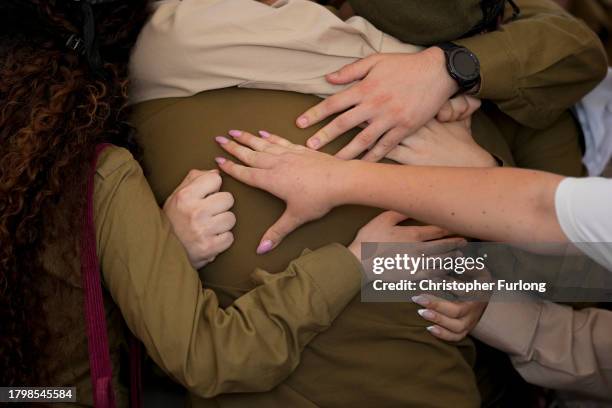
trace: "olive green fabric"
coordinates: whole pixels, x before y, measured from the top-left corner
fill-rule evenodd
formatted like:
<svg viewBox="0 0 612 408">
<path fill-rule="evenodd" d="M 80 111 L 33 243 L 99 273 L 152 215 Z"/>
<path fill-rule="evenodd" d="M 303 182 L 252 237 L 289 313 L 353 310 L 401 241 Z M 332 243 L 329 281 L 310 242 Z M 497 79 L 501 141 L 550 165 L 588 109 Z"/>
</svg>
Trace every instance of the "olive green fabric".
<svg viewBox="0 0 612 408">
<path fill-rule="evenodd" d="M 460 38 L 472 30 L 484 18 L 480 0 L 352 0 L 348 0 L 357 14 L 365 18 L 381 30 L 399 39 L 404 42 L 419 45 L 432 45 L 438 43 Z"/>
<path fill-rule="evenodd" d="M 125 341 L 125 324 L 143 342 L 148 354 L 169 376 L 199 395 L 210 396 L 225 392 L 255 392 L 269 389 L 288 376 L 299 362 L 301 350 L 314 336 L 328 328 L 333 320 L 358 292 L 361 285 L 361 265 L 344 246 L 333 244 L 302 253 L 281 272 L 267 277 L 261 285 L 237 299 L 231 306 L 221 309 L 214 293 L 203 285 L 187 258 L 185 251 L 158 205 L 139 165 L 125 149 L 109 147 L 101 154 L 96 174 L 94 204 L 97 247 L 105 287 L 104 298 L 115 389 L 119 407 L 128 407 L 126 390 L 118 381 L 125 366 L 118 356 Z M 82 293 L 77 260 L 69 258 L 69 265 L 63 265 L 59 242 L 50 246 L 45 255 L 49 272 L 39 280 L 50 296 L 45 298 L 45 311 L 52 322 L 49 349 L 51 378 L 47 385 L 77 387 L 77 401 L 83 405 L 92 406 L 86 333 L 83 320 Z"/>
<path fill-rule="evenodd" d="M 501 132 L 509 147 L 517 167 L 546 171 L 570 177 L 582 177 L 588 175 L 582 162 L 583 153 L 583 136 L 580 126 L 571 113 L 566 111 L 549 127 L 541 130 L 529 128 L 521 125 L 505 114 L 492 104 L 485 104 L 482 111 L 493 121 Z"/>
<path fill-rule="evenodd" d="M 428 324 L 417 315 L 417 306 L 411 303 L 395 304 L 364 304 L 356 297 L 327 332 L 320 335 L 303 351 L 301 363 L 294 374 L 277 389 L 265 394 L 224 395 L 215 399 L 215 403 L 225 407 L 259 404 L 263 406 L 320 406 L 325 407 L 352 406 L 421 406 L 446 407 L 452 404 L 459 407 L 478 406 L 479 398 L 471 366 L 474 356 L 471 342 L 467 340 L 456 345 L 438 341 L 424 329 Z M 294 93 L 230 88 L 202 93 L 193 97 L 158 100 L 136 105 L 133 118 L 145 150 L 145 164 L 150 182 L 159 202 L 163 201 L 190 168 L 214 168 L 214 157 L 224 154 L 214 141 L 214 136 L 226 133 L 231 127 L 255 131 L 263 129 L 278 133 L 297 143 L 303 143 L 313 130 L 298 130 L 292 121 L 301 112 L 318 101 L 316 97 Z M 246 186 L 224 176 L 223 189 L 232 192 L 237 200 L 234 209 L 237 216 L 234 245 L 201 272 L 204 281 L 216 291 L 225 305 L 251 287 L 248 276 L 254 267 L 276 270 L 298 255 L 304 247 L 317 247 L 328 242 L 350 243 L 358 229 L 381 211 L 352 205 L 337 209 L 323 219 L 303 227 L 291 235 L 270 255 L 258 256 L 254 252 L 260 236 L 283 210 L 283 203 L 268 194 Z M 478 141 L 506 163 L 511 164 L 512 158 L 504 140 L 491 121 L 479 113 L 474 120 Z M 329 146 L 326 151 L 335 152 L 353 136 L 354 131 Z"/>
<path fill-rule="evenodd" d="M 382 403 L 386 406 L 476 406 L 479 400 L 471 367 L 473 352 L 471 342 L 463 342 L 459 347 L 437 341 L 424 330 L 427 323 L 419 318 L 414 304 L 364 304 L 356 297 L 328 331 L 320 335 L 304 349 L 301 363 L 293 375 L 273 391 L 261 394 L 224 395 L 212 400 L 193 399 L 195 406 L 241 407 L 253 404 L 272 407 L 296 406 L 376 406 Z M 137 105 L 133 117 L 145 149 L 145 166 L 157 199 L 161 204 L 190 168 L 213 168 L 215 156 L 224 154 L 213 139 L 233 128 L 255 131 L 265 129 L 282 135 L 297 143 L 303 143 L 313 130 L 298 130 L 292 120 L 306 108 L 320 100 L 312 96 L 283 92 L 231 88 L 207 92 L 188 98 L 175 98 L 152 101 Z M 248 276 L 255 266 L 279 271 L 306 246 L 315 247 L 332 241 L 348 244 L 360 226 L 377 214 L 379 210 L 350 206 L 337 209 L 323 219 L 303 227 L 288 237 L 278 249 L 266 256 L 256 256 L 255 251 L 260 236 L 283 210 L 283 202 L 225 176 L 223 189 L 235 194 L 237 222 L 234 245 L 201 272 L 202 279 L 218 293 L 223 304 L 227 304 L 252 286 Z M 476 141 L 507 165 L 515 165 L 506 139 L 510 143 L 524 166 L 564 169 L 581 169 L 577 129 L 572 121 L 560 121 L 558 127 L 549 131 L 527 130 L 499 111 L 495 114 L 479 112 L 474 116 L 473 127 Z M 566 149 L 553 149 L 556 155 L 539 154 L 539 148 L 546 152 L 546 146 L 530 145 L 533 141 L 563 145 Z M 355 134 L 350 132 L 327 148 L 328 153 L 336 151 Z M 497 399 L 498 387 L 487 384 L 486 395 Z M 565 134 L 561 139 L 553 137 L 558 132 Z M 502 132 L 497 126 L 504 122 Z"/>
<path fill-rule="evenodd" d="M 506 10 L 504 23 L 497 31 L 458 40 L 461 35 L 449 36 L 450 32 L 445 32 L 443 20 L 447 19 L 450 26 L 467 27 L 478 13 L 476 1 L 429 0 L 425 1 L 381 0 L 351 0 L 359 14 L 387 32 L 406 42 L 416 42 L 414 37 L 424 34 L 431 36 L 427 44 L 451 40 L 470 49 L 480 58 L 482 83 L 477 97 L 495 102 L 503 112 L 525 126 L 540 129 L 547 129 L 568 109 L 577 103 L 603 79 L 607 72 L 606 54 L 596 34 L 583 22 L 572 16 L 551 0 L 515 0 L 521 9 L 521 16 L 515 20 L 511 19 L 512 13 L 510 9 Z M 438 32 L 446 34 L 438 36 Z"/>
</svg>

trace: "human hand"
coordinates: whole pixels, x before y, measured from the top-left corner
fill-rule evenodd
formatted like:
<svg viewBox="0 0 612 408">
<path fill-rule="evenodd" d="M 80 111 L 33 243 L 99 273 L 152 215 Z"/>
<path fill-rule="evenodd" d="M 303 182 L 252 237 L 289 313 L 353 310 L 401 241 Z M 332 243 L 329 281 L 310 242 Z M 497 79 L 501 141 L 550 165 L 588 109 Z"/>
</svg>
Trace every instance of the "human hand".
<svg viewBox="0 0 612 408">
<path fill-rule="evenodd" d="M 379 243 L 407 243 L 431 241 L 436 240 L 440 243 L 449 244 L 439 248 L 444 248 L 436 252 L 447 252 L 460 246 L 467 242 L 465 238 L 455 237 L 444 240 L 441 239 L 447 237 L 452 234 L 448 231 L 436 226 L 402 226 L 397 225 L 409 217 L 393 211 L 387 211 L 380 214 L 359 230 L 353 242 L 349 245 L 348 249 L 359 259 L 361 259 L 361 244 L 366 242 Z M 431 253 L 433 246 L 427 245 L 427 251 Z M 421 252 L 425 251 L 423 248 Z"/>
<path fill-rule="evenodd" d="M 423 307 L 418 312 L 421 317 L 430 322 L 435 324 L 426 328 L 434 336 L 443 340 L 454 342 L 462 340 L 474 329 L 480 320 L 487 306 L 487 302 L 464 301 L 466 302 L 454 302 L 446 300 L 430 295 L 420 295 L 412 298 L 413 301 Z"/>
<path fill-rule="evenodd" d="M 445 56 L 441 49 L 433 47 L 415 54 L 377 54 L 348 65 L 338 71 L 327 76 L 330 83 L 339 85 L 359 81 L 347 89 L 328 98 L 310 109 L 297 119 L 298 128 L 306 128 L 318 123 L 333 114 L 346 111 L 316 133 L 308 140 L 307 145 L 315 150 L 320 148 L 347 131 L 367 122 L 366 127 L 346 146 L 336 155 L 342 159 L 351 159 L 372 148 L 363 158 L 370 161 L 379 161 L 404 139 L 436 116 L 442 107 L 458 90 L 458 86 L 447 72 Z"/>
<path fill-rule="evenodd" d="M 230 140 L 224 137 L 217 137 L 216 140 L 223 149 L 243 162 L 246 166 L 237 164 L 223 158 L 216 159 L 221 169 L 234 178 L 248 185 L 264 190 L 285 201 L 287 206 L 285 212 L 264 234 L 257 250 L 259 254 L 268 252 L 277 246 L 283 238 L 302 224 L 322 217 L 339 204 L 338 189 L 328 184 L 320 183 L 338 170 L 338 166 L 346 163 L 329 155 L 308 149 L 303 146 L 293 144 L 286 140 L 264 131 L 260 132 L 261 139 L 247 132 L 234 130 L 229 133 L 235 140 Z"/>
<path fill-rule="evenodd" d="M 481 106 L 481 100 L 467 95 L 458 95 L 445 103 L 437 114 L 436 119 L 441 122 L 453 122 L 466 120 L 472 116 Z"/>
<path fill-rule="evenodd" d="M 443 123 L 434 118 L 430 122 L 402 141 L 400 145 L 393 149 L 386 157 L 399 163 L 408 165 L 425 166 L 472 167 L 496 167 L 497 163 L 493 156 L 474 141 L 471 131 L 471 116 L 464 120 L 452 122 Z"/>
<path fill-rule="evenodd" d="M 171 224 L 175 233 L 183 245 L 194 268 L 199 269 L 215 259 L 218 254 L 228 249 L 232 244 L 234 239 L 231 230 L 236 222 L 235 215 L 229 211 L 234 203 L 233 196 L 227 192 L 219 192 L 222 181 L 218 170 L 207 171 L 191 170 L 184 180 L 168 198 L 165 203 L 163 209 Z"/>
</svg>

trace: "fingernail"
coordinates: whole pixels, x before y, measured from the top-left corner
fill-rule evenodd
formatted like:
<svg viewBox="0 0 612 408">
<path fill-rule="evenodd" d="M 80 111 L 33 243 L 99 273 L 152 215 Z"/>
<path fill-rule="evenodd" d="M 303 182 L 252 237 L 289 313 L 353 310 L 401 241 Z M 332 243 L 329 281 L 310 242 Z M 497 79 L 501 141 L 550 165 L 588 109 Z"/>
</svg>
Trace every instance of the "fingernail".
<svg viewBox="0 0 612 408">
<path fill-rule="evenodd" d="M 228 132 L 230 136 L 235 137 L 240 137 L 242 135 L 242 131 L 236 130 L 231 130 Z"/>
<path fill-rule="evenodd" d="M 258 132 L 261 137 L 264 138 L 268 138 L 272 135 L 270 133 L 264 130 L 261 130 Z"/>
<path fill-rule="evenodd" d="M 419 295 L 411 298 L 411 299 L 413 302 L 422 306 L 426 306 L 430 303 L 429 299 L 424 296 L 420 295 Z"/>
<path fill-rule="evenodd" d="M 298 126 L 303 128 L 308 126 L 308 121 L 307 117 L 303 116 L 299 118 L 298 118 L 297 122 Z"/>
<path fill-rule="evenodd" d="M 218 136 L 216 137 L 215 138 L 216 142 L 220 144 L 225 144 L 229 143 L 229 140 L 226 138 L 222 136 Z"/>
<path fill-rule="evenodd" d="M 264 240 L 266 241 L 261 242 L 258 248 L 257 249 L 257 254 L 262 255 L 260 254 L 264 254 L 268 252 L 272 249 L 273 245 L 273 242 L 269 240 Z"/>
<path fill-rule="evenodd" d="M 440 334 L 439 329 L 435 326 L 429 326 L 426 328 L 430 333 L 435 334 Z"/>
<path fill-rule="evenodd" d="M 320 140 L 317 138 L 313 138 L 308 141 L 308 146 L 313 149 L 315 149 L 319 148 L 320 144 Z"/>
<path fill-rule="evenodd" d="M 420 309 L 417 311 L 419 315 L 425 319 L 426 319 L 430 320 L 434 318 L 434 313 L 431 311 L 427 309 Z"/>
<path fill-rule="evenodd" d="M 224 164 L 227 160 L 225 158 L 221 157 L 216 157 L 218 158 L 215 158 L 216 163 L 220 164 L 220 165 Z"/>
</svg>

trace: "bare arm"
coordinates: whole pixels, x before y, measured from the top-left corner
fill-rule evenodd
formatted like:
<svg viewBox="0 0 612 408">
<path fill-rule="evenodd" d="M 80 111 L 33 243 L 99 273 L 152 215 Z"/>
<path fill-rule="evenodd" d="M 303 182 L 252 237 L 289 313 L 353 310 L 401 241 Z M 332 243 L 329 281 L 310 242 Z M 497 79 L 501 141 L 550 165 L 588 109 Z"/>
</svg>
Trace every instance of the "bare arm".
<svg viewBox="0 0 612 408">
<path fill-rule="evenodd" d="M 478 169 L 439 167 L 419 167 L 369 164 L 362 161 L 352 161 L 344 164 L 338 178 L 339 204 L 352 203 L 392 209 L 429 223 L 442 226 L 463 235 L 491 241 L 510 242 L 561 242 L 566 240 L 556 217 L 554 201 L 556 188 L 563 178 L 552 174 L 528 170 L 500 168 Z M 534 224 L 539 226 L 534 232 Z"/>
<path fill-rule="evenodd" d="M 240 166 L 221 157 L 218 161 L 222 170 L 245 183 L 263 189 L 286 201 L 287 208 L 284 214 L 264 235 L 262 242 L 272 249 L 289 233 L 306 222 L 319 218 L 334 207 L 350 203 L 392 209 L 427 223 L 437 225 L 460 234 L 491 241 L 512 242 L 563 242 L 567 240 L 557 220 L 554 201 L 556 189 L 563 177 L 531 170 L 509 169 L 477 169 L 401 166 L 370 163 L 362 161 L 345 161 L 292 144 L 282 138 L 264 133 L 267 137 L 259 138 L 243 132 L 236 138 L 241 144 L 231 141 L 220 146 L 250 167 Z"/>
</svg>

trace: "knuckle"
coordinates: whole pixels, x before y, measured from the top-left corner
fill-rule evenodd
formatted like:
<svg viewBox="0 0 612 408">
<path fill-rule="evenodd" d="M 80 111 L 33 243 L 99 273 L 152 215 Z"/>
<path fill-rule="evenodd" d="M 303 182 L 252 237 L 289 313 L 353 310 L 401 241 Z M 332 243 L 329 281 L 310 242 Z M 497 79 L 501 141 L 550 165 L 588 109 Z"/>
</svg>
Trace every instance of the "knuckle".
<svg viewBox="0 0 612 408">
<path fill-rule="evenodd" d="M 340 107 L 339 99 L 333 95 L 319 104 L 318 108 L 313 110 L 313 116 L 318 117 L 323 115 L 327 112 L 333 112 L 339 109 Z"/>
<path fill-rule="evenodd" d="M 227 231 L 220 235 L 219 234 L 219 239 L 217 245 L 217 252 L 220 252 L 225 250 L 231 246 L 233 244 L 234 240 L 234 236 L 232 232 L 231 231 Z"/>
<path fill-rule="evenodd" d="M 378 146 L 380 150 L 383 150 L 387 151 L 392 149 L 396 144 L 395 142 L 389 139 L 383 139 L 378 142 Z"/>
<path fill-rule="evenodd" d="M 234 227 L 237 221 L 236 215 L 232 212 L 228 212 L 228 220 L 229 218 L 230 229 Z"/>
<path fill-rule="evenodd" d="M 208 258 L 213 251 L 212 250 L 212 245 L 211 240 L 207 237 L 201 237 L 201 239 L 198 246 L 199 254 L 202 258 Z"/>
<path fill-rule="evenodd" d="M 222 182 L 222 178 L 220 174 L 218 173 L 208 173 L 208 176 L 213 184 L 216 186 L 220 186 Z"/>
<path fill-rule="evenodd" d="M 219 193 L 224 204 L 225 204 L 231 207 L 232 206 L 234 205 L 235 201 L 233 194 L 229 192 L 223 192 Z"/>
<path fill-rule="evenodd" d="M 187 216 L 187 220 L 188 226 L 192 231 L 197 231 L 203 229 L 202 227 L 202 223 L 200 222 L 200 218 L 198 214 L 198 211 L 190 211 Z"/>
<path fill-rule="evenodd" d="M 448 313 L 449 317 L 453 318 L 454 319 L 458 319 L 461 317 L 461 313 L 460 309 L 455 308 L 451 308 Z"/>
<path fill-rule="evenodd" d="M 389 115 L 394 118 L 398 118 L 403 116 L 405 111 L 405 110 L 404 106 L 396 104 L 394 104 L 388 108 L 388 115 Z"/>
<path fill-rule="evenodd" d="M 369 134 L 362 134 L 354 139 L 353 142 L 358 146 L 361 148 L 366 148 L 370 146 L 374 140 L 374 137 Z"/>
<path fill-rule="evenodd" d="M 191 193 L 189 188 L 180 188 L 175 194 L 175 200 L 177 209 L 183 211 L 186 209 L 186 205 L 190 202 L 190 197 Z"/>
<path fill-rule="evenodd" d="M 378 79 L 373 78 L 372 76 L 368 76 L 367 79 L 363 80 L 358 86 L 358 90 L 363 94 L 370 94 L 375 90 L 380 87 L 381 83 Z M 385 103 L 390 99 L 390 95 L 386 93 L 380 93 L 372 98 L 372 102 L 376 102 Z"/>
<path fill-rule="evenodd" d="M 336 129 L 344 129 L 349 126 L 349 118 L 346 114 L 338 117 L 333 121 L 333 127 Z"/>
<path fill-rule="evenodd" d="M 199 170 L 195 169 L 191 169 L 188 173 L 186 178 L 195 178 L 202 174 L 201 173 Z"/>
</svg>

